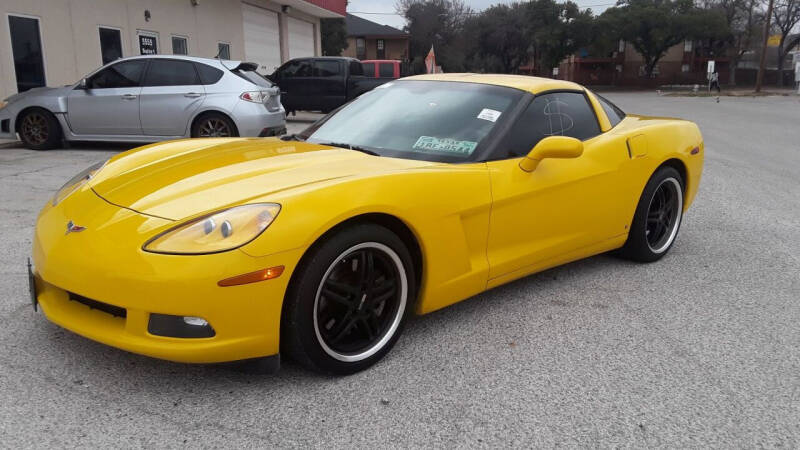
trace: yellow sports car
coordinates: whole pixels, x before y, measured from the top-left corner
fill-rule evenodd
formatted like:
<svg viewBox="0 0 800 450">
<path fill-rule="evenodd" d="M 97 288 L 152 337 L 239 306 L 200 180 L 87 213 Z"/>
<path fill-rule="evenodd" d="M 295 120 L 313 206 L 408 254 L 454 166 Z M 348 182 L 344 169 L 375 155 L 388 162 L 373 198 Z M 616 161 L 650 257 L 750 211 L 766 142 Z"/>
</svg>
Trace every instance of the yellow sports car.
<svg viewBox="0 0 800 450">
<path fill-rule="evenodd" d="M 607 100 L 574 83 L 525 76 L 452 74 L 415 76 L 385 84 L 338 109 L 299 134 L 277 138 L 189 139 L 149 145 L 128 151 L 87 169 L 65 184 L 40 213 L 36 227 L 30 276 L 32 299 L 52 322 L 86 337 L 125 350 L 171 361 L 206 363 L 255 360 L 263 370 L 277 368 L 281 353 L 315 370 L 342 375 L 364 369 L 382 358 L 396 342 L 410 314 L 426 314 L 528 274 L 610 250 L 637 261 L 654 261 L 665 255 L 674 243 L 683 215 L 697 193 L 703 162 L 703 141 L 697 126 L 685 120 L 627 115 Z"/>
</svg>

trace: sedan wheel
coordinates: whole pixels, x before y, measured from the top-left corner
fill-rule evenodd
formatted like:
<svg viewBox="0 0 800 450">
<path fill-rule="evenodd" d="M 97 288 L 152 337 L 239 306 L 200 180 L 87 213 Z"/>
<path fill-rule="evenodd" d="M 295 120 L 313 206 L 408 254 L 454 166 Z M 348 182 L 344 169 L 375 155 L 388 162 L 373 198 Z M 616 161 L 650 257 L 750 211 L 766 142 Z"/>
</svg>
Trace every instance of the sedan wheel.
<svg viewBox="0 0 800 450">
<path fill-rule="evenodd" d="M 195 122 L 192 128 L 192 137 L 210 138 L 231 137 L 237 137 L 238 133 L 235 126 L 231 120 L 222 114 L 214 113 L 210 113 L 203 116 Z"/>
<path fill-rule="evenodd" d="M 36 108 L 26 113 L 19 118 L 20 121 L 18 129 L 19 135 L 26 147 L 36 150 L 43 150 L 56 147 L 61 142 L 61 129 L 55 117 L 49 112 L 45 110 Z"/>
</svg>

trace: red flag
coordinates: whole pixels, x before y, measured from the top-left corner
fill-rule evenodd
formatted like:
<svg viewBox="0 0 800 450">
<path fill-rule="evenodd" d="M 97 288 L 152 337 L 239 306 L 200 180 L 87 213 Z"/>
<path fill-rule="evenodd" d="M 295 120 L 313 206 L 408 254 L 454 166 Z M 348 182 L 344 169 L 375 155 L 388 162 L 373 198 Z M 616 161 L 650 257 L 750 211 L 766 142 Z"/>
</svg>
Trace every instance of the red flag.
<svg viewBox="0 0 800 450">
<path fill-rule="evenodd" d="M 436 63 L 434 50 L 433 45 L 432 45 L 430 50 L 428 54 L 425 59 L 425 63 L 427 71 L 427 73 L 436 73 Z"/>
</svg>

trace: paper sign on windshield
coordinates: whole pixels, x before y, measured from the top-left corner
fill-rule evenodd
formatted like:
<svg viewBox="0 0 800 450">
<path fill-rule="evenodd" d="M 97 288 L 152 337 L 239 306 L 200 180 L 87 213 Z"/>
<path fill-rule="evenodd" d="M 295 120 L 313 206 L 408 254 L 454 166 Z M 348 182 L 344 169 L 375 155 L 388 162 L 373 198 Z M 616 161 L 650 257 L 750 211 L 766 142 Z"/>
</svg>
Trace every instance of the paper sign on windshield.
<svg viewBox="0 0 800 450">
<path fill-rule="evenodd" d="M 427 136 L 420 136 L 413 146 L 414 149 L 445 154 L 450 154 L 456 156 L 469 156 L 476 148 L 478 142 L 468 141 L 462 141 L 446 138 L 439 138 Z"/>
<path fill-rule="evenodd" d="M 478 114 L 477 118 L 493 122 L 497 121 L 502 112 L 491 109 L 485 108 Z"/>
</svg>

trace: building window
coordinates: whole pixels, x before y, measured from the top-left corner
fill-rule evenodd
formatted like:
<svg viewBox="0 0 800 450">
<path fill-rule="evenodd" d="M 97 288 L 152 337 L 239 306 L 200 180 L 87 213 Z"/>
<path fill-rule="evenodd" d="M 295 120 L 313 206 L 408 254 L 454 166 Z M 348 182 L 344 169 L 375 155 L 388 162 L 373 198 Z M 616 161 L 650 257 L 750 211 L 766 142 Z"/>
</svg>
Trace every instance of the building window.
<svg viewBox="0 0 800 450">
<path fill-rule="evenodd" d="M 359 59 L 366 59 L 366 43 L 365 38 L 356 38 L 356 57 Z"/>
<path fill-rule="evenodd" d="M 140 31 L 138 34 L 140 55 L 151 55 L 158 54 L 158 38 L 157 34 L 150 32 L 146 32 Z"/>
<path fill-rule="evenodd" d="M 122 50 L 121 33 L 119 29 L 104 27 L 99 27 L 99 33 L 102 64 L 104 65 L 122 57 Z"/>
<path fill-rule="evenodd" d="M 690 66 L 689 68 L 689 64 L 683 64 L 681 68 L 681 70 L 684 74 L 685 73 L 689 72 Z"/>
<path fill-rule="evenodd" d="M 23 92 L 35 87 L 41 87 L 46 85 L 44 63 L 39 24 L 39 19 L 35 18 L 9 15 L 8 19 L 11 38 L 11 44 L 18 92 Z"/>
<path fill-rule="evenodd" d="M 618 46 L 618 51 L 619 53 L 623 53 L 625 50 L 626 45 L 624 40 L 620 40 Z"/>
<path fill-rule="evenodd" d="M 385 59 L 385 43 L 384 39 L 377 39 L 376 41 L 377 59 Z"/>
<path fill-rule="evenodd" d="M 693 41 L 689 40 L 685 40 L 684 45 L 684 52 L 692 52 L 693 45 Z"/>
<path fill-rule="evenodd" d="M 175 55 L 188 55 L 188 41 L 186 37 L 178 36 L 172 36 L 172 53 Z"/>
<path fill-rule="evenodd" d="M 221 59 L 224 59 L 229 60 L 230 58 L 230 45 L 229 43 L 219 42 L 218 45 L 218 50 L 217 57 Z"/>
</svg>

